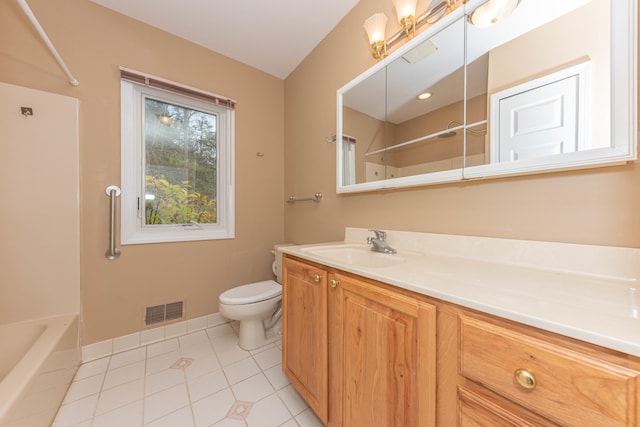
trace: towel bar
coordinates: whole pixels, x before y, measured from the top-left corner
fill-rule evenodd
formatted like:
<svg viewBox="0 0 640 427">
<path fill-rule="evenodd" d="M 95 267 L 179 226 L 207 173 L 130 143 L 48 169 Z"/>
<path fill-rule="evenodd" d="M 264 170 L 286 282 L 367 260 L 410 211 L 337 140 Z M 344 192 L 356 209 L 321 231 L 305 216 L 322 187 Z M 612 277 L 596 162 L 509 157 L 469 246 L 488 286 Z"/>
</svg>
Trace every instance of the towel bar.
<svg viewBox="0 0 640 427">
<path fill-rule="evenodd" d="M 323 196 L 321 192 L 316 192 L 313 197 L 305 198 L 297 198 L 293 195 L 289 196 L 288 200 L 286 201 L 289 203 L 294 203 L 300 201 L 313 201 L 317 203 L 321 200 Z"/>
</svg>

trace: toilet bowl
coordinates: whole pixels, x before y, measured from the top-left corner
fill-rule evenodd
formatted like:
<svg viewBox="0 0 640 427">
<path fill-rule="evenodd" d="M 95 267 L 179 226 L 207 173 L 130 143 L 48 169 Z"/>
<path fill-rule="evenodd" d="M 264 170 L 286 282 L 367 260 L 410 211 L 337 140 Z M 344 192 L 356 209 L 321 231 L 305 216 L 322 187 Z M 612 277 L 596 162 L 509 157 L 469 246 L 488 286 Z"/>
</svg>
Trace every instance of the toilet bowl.
<svg viewBox="0 0 640 427">
<path fill-rule="evenodd" d="M 219 297 L 219 312 L 228 319 L 240 321 L 238 345 L 245 350 L 252 350 L 274 341 L 280 338 L 278 327 L 280 320 L 281 312 L 282 288 L 280 284 L 272 280 L 268 280 L 235 287 L 224 292 Z M 268 334 L 271 329 L 274 333 Z"/>
</svg>

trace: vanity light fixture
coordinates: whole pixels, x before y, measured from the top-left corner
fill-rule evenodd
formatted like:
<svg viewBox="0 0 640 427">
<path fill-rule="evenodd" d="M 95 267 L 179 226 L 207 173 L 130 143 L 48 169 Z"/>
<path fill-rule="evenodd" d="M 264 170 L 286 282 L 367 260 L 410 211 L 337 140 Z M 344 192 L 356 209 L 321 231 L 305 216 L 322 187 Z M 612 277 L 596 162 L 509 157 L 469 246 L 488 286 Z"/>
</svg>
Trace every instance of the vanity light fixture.
<svg viewBox="0 0 640 427">
<path fill-rule="evenodd" d="M 496 24 L 502 21 L 512 14 L 518 5 L 520 0 L 489 0 L 488 2 L 479 7 L 469 15 L 468 21 L 478 28 L 486 28 Z"/>
<path fill-rule="evenodd" d="M 397 14 L 400 25 L 403 30 L 408 38 L 412 38 L 415 33 L 416 20 L 415 17 L 416 12 L 417 0 L 392 0 Z"/>
<path fill-rule="evenodd" d="M 378 59 L 382 58 L 386 56 L 386 48 L 387 44 L 385 41 L 385 31 L 387 20 L 386 14 L 380 13 L 376 13 L 367 19 L 364 24 L 364 27 L 368 35 L 371 47 L 374 53 L 374 57 Z"/>
<path fill-rule="evenodd" d="M 457 3 L 462 0 L 443 0 L 432 8 L 415 17 L 417 0 L 392 0 L 396 9 L 401 28 L 401 30 L 392 35 L 390 38 L 385 40 L 385 29 L 387 21 L 387 17 L 382 13 L 377 13 L 368 18 L 364 23 L 364 27 L 368 35 L 370 45 L 373 51 L 373 56 L 377 59 L 384 58 L 387 54 L 387 49 L 397 42 L 405 37 L 412 38 L 415 34 L 417 28 L 426 23 L 433 24 L 443 17 L 446 13 L 448 9 L 455 10 Z M 499 0 L 503 2 L 509 0 Z"/>
</svg>

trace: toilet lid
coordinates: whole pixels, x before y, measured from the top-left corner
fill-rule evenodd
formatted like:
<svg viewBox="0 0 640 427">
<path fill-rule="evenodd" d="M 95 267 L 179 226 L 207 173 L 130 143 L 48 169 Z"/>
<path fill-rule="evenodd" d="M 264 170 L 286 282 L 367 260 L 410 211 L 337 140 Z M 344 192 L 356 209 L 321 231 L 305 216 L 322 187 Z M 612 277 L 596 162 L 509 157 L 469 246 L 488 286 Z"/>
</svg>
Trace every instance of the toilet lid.
<svg viewBox="0 0 640 427">
<path fill-rule="evenodd" d="M 269 280 L 240 286 L 228 290 L 222 293 L 219 298 L 220 302 L 231 305 L 248 304 L 262 301 L 282 295 L 282 286 L 273 280 Z"/>
</svg>

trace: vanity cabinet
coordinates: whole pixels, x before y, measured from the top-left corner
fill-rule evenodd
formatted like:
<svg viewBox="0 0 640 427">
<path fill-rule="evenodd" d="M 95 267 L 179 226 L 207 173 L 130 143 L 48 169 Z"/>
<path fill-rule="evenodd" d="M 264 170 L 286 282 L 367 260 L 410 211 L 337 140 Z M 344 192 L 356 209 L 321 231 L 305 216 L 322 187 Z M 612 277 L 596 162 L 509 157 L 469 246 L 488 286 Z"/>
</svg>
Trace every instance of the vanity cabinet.
<svg viewBox="0 0 640 427">
<path fill-rule="evenodd" d="M 283 369 L 295 387 L 325 424 L 330 426 L 549 427 L 640 427 L 640 358 L 559 335 L 318 264 L 286 255 L 284 260 Z"/>
<path fill-rule="evenodd" d="M 326 424 L 328 420 L 328 376 L 327 313 L 327 271 L 319 267 L 284 257 L 283 262 L 283 322 L 282 326 L 283 348 L 283 370 L 296 389 L 322 421 Z"/>
<path fill-rule="evenodd" d="M 497 425 L 512 426 L 529 425 L 594 426 L 637 426 L 640 409 L 638 402 L 638 392 L 640 372 L 630 366 L 627 360 L 567 341 L 563 343 L 553 342 L 542 335 L 534 336 L 533 327 L 529 334 L 526 327 L 516 331 L 505 323 L 489 322 L 462 314 L 460 318 L 459 349 L 459 363 L 460 375 L 494 393 L 475 392 L 460 385 L 458 390 L 461 425 Z M 522 410 L 513 405 L 507 406 L 495 394 L 520 406 Z"/>
</svg>

